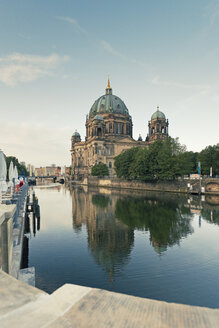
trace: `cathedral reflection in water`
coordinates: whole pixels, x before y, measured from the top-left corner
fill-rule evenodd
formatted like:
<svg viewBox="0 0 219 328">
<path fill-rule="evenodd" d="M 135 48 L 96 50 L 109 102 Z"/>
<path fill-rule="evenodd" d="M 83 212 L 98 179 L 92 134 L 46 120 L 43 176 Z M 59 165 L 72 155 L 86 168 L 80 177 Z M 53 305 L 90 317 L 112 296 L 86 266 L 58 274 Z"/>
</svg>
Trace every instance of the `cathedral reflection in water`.
<svg viewBox="0 0 219 328">
<path fill-rule="evenodd" d="M 176 244 L 179 244 L 181 239 L 193 233 L 193 229 L 190 223 L 193 216 L 189 208 L 185 208 L 186 199 L 182 200 L 182 198 L 166 196 L 162 194 L 156 194 L 150 193 L 140 196 L 135 197 L 106 189 L 101 191 L 93 188 L 84 187 L 77 187 L 72 189 L 72 204 L 73 228 L 75 232 L 80 232 L 82 225 L 86 225 L 88 237 L 88 246 L 92 255 L 95 260 L 107 273 L 110 281 L 113 281 L 115 272 L 120 272 L 124 264 L 128 263 L 132 249 L 134 245 L 134 230 L 148 231 L 151 245 L 156 252 L 160 255 L 170 247 Z"/>
<path fill-rule="evenodd" d="M 78 232 L 81 228 L 82 224 L 86 224 L 88 236 L 88 245 L 92 255 L 97 263 L 106 271 L 109 277 L 110 281 L 113 281 L 114 274 L 116 270 L 120 270 L 123 265 L 127 262 L 134 242 L 134 230 L 116 218 L 115 217 L 115 208 L 118 197 L 110 197 L 106 195 L 101 195 L 94 192 L 90 192 L 88 193 L 81 188 L 77 188 L 72 190 L 73 229 Z"/>
</svg>

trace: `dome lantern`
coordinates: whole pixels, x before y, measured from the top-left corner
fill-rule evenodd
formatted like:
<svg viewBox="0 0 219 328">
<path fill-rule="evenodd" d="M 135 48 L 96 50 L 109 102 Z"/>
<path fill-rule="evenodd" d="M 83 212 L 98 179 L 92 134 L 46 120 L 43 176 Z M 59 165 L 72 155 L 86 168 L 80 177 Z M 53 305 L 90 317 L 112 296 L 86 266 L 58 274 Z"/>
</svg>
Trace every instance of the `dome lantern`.
<svg viewBox="0 0 219 328">
<path fill-rule="evenodd" d="M 106 93 L 102 96 L 97 99 L 94 103 L 90 110 L 89 114 L 89 118 L 98 114 L 103 114 L 110 113 L 123 115 L 129 117 L 129 113 L 127 108 L 125 104 L 120 98 L 115 95 L 112 94 L 112 89 L 111 87 L 109 77 L 108 79 L 108 83 L 106 89 Z"/>
</svg>

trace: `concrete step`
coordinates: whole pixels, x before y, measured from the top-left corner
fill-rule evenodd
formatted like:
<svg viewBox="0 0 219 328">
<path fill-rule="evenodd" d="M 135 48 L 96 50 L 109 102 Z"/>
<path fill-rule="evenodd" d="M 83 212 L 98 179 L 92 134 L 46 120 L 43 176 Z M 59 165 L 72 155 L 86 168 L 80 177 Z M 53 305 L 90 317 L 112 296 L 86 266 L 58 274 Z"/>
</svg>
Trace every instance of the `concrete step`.
<svg viewBox="0 0 219 328">
<path fill-rule="evenodd" d="M 73 327 L 82 328 L 87 327 L 94 328 L 98 327 L 105 328 L 109 327 L 120 328 L 143 328 L 145 327 L 156 328 L 219 328 L 219 310 L 164 302 L 125 295 L 102 290 L 74 285 L 66 284 L 50 295 L 14 279 L 0 271 L 0 328 L 69 328 Z"/>
<path fill-rule="evenodd" d="M 42 295 L 49 295 L 44 292 L 38 289 L 28 285 L 14 278 L 0 270 L 0 321 L 3 315 L 8 315 L 12 312 L 22 307 L 30 302 L 34 302 L 36 300 Z M 0 327 L 2 327 L 1 325 L 0 323 Z"/>
<path fill-rule="evenodd" d="M 58 320 L 62 320 L 63 315 L 91 290 L 91 288 L 81 287 L 83 286 L 65 285 L 50 295 L 40 291 L 38 289 L 34 288 L 3 274 L 2 277 L 5 276 L 6 282 L 5 287 L 5 293 L 7 293 L 7 299 L 4 303 L 4 307 L 0 308 L 0 328 L 6 328 L 13 327 L 20 328 L 18 327 L 27 328 L 25 327 L 37 328 L 48 327 Z M 15 288 L 8 290 L 7 285 L 8 283 Z M 3 295 L 1 294 L 0 299 L 2 299 Z M 3 291 L 0 285 L 1 292 Z"/>
</svg>

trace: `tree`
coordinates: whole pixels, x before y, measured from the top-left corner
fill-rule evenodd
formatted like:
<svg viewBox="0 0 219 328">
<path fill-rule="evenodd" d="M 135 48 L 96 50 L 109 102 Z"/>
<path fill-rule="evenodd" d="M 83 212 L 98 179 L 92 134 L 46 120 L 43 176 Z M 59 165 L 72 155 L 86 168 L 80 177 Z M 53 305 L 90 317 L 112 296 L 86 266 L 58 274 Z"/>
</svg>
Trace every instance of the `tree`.
<svg viewBox="0 0 219 328">
<path fill-rule="evenodd" d="M 12 161 L 15 167 L 15 165 L 17 166 L 18 174 L 20 175 L 25 174 L 23 175 L 28 176 L 29 174 L 29 173 L 24 165 L 20 164 L 17 158 L 13 156 L 8 156 L 10 157 L 6 157 L 7 171 L 9 168 L 11 160 Z"/>
<path fill-rule="evenodd" d="M 156 160 L 157 162 L 157 173 L 156 171 L 157 178 L 162 180 L 169 179 L 173 179 L 175 176 L 175 167 L 174 162 L 176 157 L 173 153 L 173 145 L 172 140 L 169 138 L 163 142 L 158 152 Z"/>
<path fill-rule="evenodd" d="M 197 173 L 197 165 L 198 159 L 197 161 L 198 154 L 197 152 L 187 151 L 182 153 L 181 153 L 176 157 L 175 166 L 175 170 L 177 175 L 187 175 L 195 173 Z"/>
<path fill-rule="evenodd" d="M 123 178 L 121 177 L 128 179 L 132 176 L 132 172 L 130 171 L 133 163 L 135 161 L 136 155 L 140 150 L 140 148 L 132 148 L 123 152 L 119 155 L 115 157 L 115 162 L 114 162 L 116 173 L 119 178 Z"/>
<path fill-rule="evenodd" d="M 150 180 L 154 178 L 153 177 L 150 170 L 150 165 L 149 159 L 150 153 L 148 149 L 146 148 L 141 148 L 135 155 L 135 159 L 130 166 L 129 171 L 130 174 L 129 175 L 130 179 L 146 180 Z"/>
<path fill-rule="evenodd" d="M 201 163 L 201 170 L 202 174 L 204 174 L 209 175 L 210 171 L 211 166 L 212 167 L 214 175 L 219 174 L 219 144 L 216 145 L 210 146 L 209 146 L 204 149 L 199 153 L 198 158 L 198 159 Z"/>
<path fill-rule="evenodd" d="M 106 164 L 100 162 L 100 163 L 97 164 L 92 167 L 91 174 L 93 176 L 107 176 L 109 175 L 109 171 L 107 166 L 106 165 Z"/>
<path fill-rule="evenodd" d="M 147 148 L 133 148 L 125 151 L 115 158 L 115 167 L 116 173 L 119 178 L 131 179 L 137 179 L 145 181 L 154 179 L 165 180 L 174 179 L 180 176 L 187 175 L 197 172 L 197 166 L 198 160 L 201 162 L 202 174 L 209 174 L 211 166 L 213 169 L 213 175 L 219 174 L 219 144 L 207 147 L 199 153 L 187 151 L 185 146 L 180 144 L 178 138 L 174 139 L 169 137 L 164 140 L 157 140 Z"/>
</svg>

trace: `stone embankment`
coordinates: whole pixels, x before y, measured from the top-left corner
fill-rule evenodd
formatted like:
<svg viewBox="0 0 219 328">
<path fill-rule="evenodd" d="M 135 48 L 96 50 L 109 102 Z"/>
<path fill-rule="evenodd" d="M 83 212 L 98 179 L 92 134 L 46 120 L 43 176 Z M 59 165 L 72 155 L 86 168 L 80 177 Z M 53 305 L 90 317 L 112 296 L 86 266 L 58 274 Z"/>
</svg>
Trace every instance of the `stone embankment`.
<svg viewBox="0 0 219 328">
<path fill-rule="evenodd" d="M 89 176 L 79 181 L 73 179 L 72 184 L 90 185 L 100 187 L 122 189 L 140 190 L 155 191 L 168 192 L 183 193 L 206 194 L 219 195 L 219 179 L 209 179 L 211 178 L 205 179 L 189 180 L 189 179 L 169 181 L 158 181 L 144 182 L 136 180 L 125 180 L 117 178 L 103 178 L 93 177 Z"/>
<path fill-rule="evenodd" d="M 11 194 L 6 194 L 3 198 L 3 204 L 0 205 L 0 226 L 1 230 L 0 237 L 1 242 L 0 245 L 0 268 L 17 279 L 22 280 L 31 284 L 34 285 L 35 281 L 35 275 L 34 268 L 21 269 L 21 265 L 23 246 L 24 229 L 25 223 L 26 205 L 28 190 L 28 184 L 24 184 L 22 188 L 17 193 Z"/>
<path fill-rule="evenodd" d="M 97 328 L 111 327 L 126 328 L 132 327 L 169 328 L 218 328 L 219 316 L 219 309 L 214 309 L 170 303 L 159 301 L 135 297 L 103 290 L 68 284 L 63 286 L 50 295 L 36 288 L 23 283 L 11 277 L 0 270 L 0 328 L 7 328 L 12 327 L 21 328 L 41 328 L 45 327 L 52 328 L 83 327 Z"/>
</svg>

